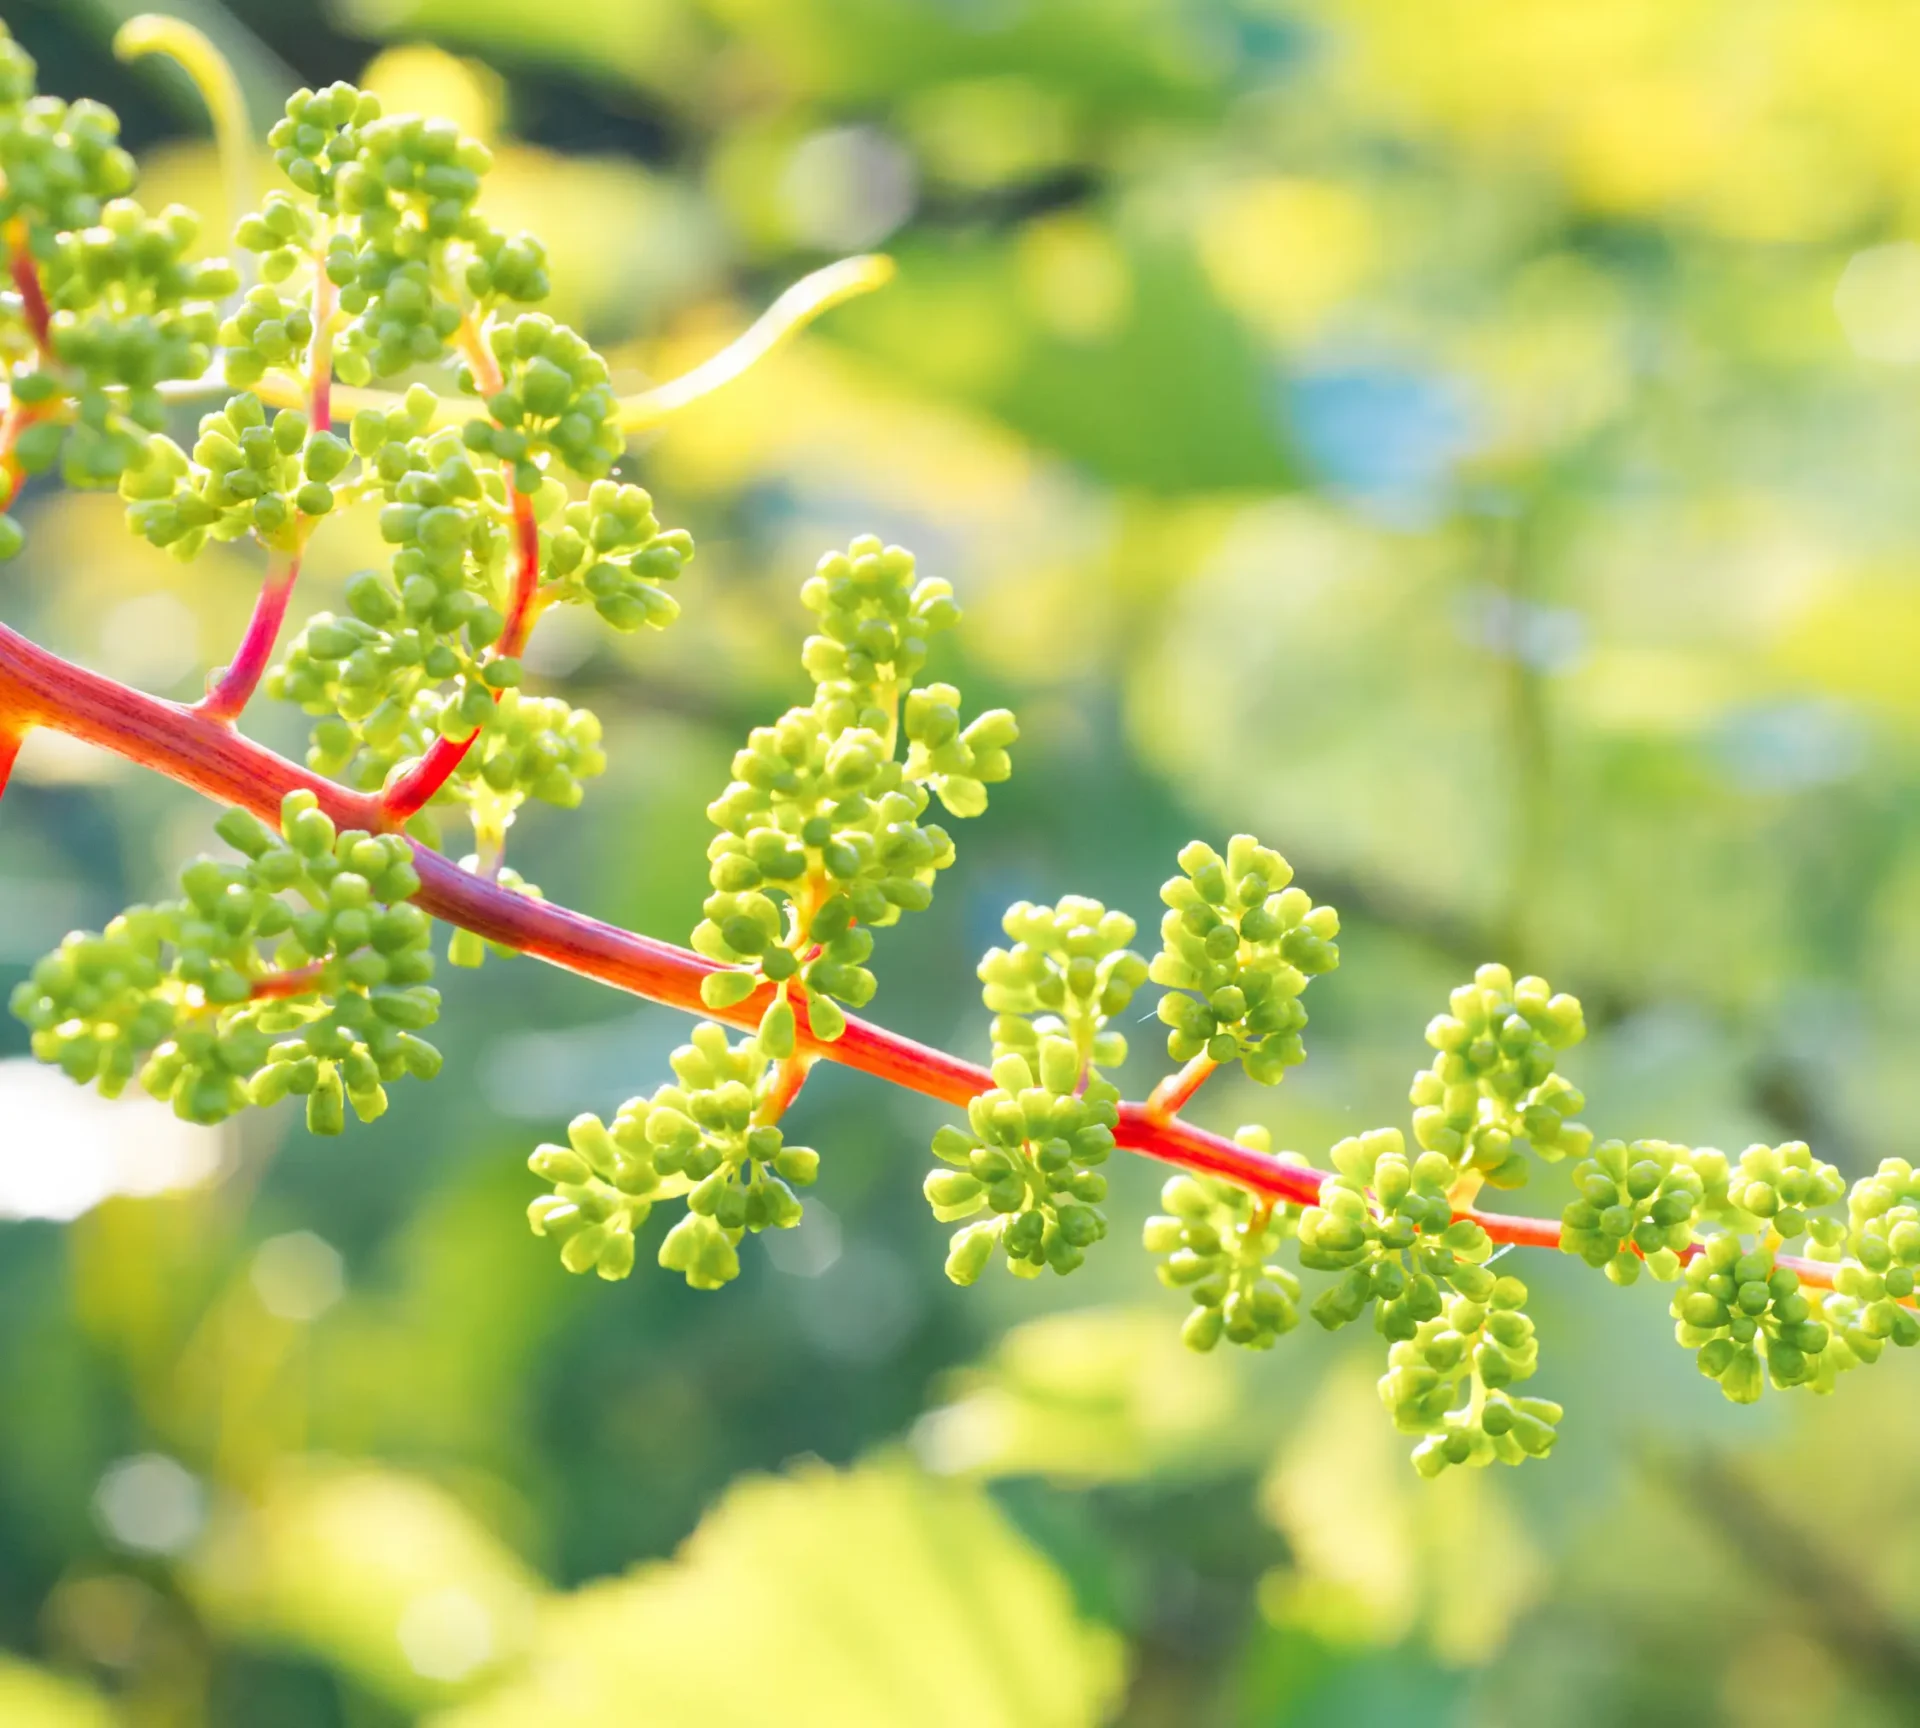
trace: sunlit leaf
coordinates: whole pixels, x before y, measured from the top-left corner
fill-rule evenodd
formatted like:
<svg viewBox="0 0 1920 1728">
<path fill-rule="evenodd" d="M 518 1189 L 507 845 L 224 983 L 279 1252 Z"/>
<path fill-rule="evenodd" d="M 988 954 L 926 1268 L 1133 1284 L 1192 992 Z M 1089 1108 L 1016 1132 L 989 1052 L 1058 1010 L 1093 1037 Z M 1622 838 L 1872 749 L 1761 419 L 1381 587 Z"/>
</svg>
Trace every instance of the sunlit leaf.
<svg viewBox="0 0 1920 1728">
<path fill-rule="evenodd" d="M 914 1433 L 915 1450 L 931 1469 L 948 1474 L 993 1477 L 1037 1475 L 1081 1483 L 1135 1479 L 1154 1472 L 1220 1464 L 1242 1449 L 1242 1388 L 1236 1364 L 1223 1356 L 1197 1356 L 1180 1341 L 1176 1310 L 1149 1306 L 1071 1311 L 1030 1321 L 1011 1329 L 983 1364 L 956 1377 L 950 1397 L 924 1415 Z"/>
<path fill-rule="evenodd" d="M 120 1720 L 104 1699 L 90 1688 L 31 1665 L 0 1656 L 0 1721 L 12 1728 L 112 1728 Z"/>
<path fill-rule="evenodd" d="M 1268 1617 L 1337 1644 L 1393 1644 L 1418 1631 L 1440 1658 L 1457 1663 L 1481 1662 L 1496 1653 L 1536 1586 L 1540 1564 L 1500 1485 L 1488 1472 L 1456 1470 L 1429 1484 L 1408 1467 L 1405 1445 L 1383 1418 L 1370 1366 L 1356 1360 L 1327 1379 L 1298 1432 L 1283 1449 L 1261 1491 L 1264 1509 L 1289 1540 L 1294 1562 L 1264 1579 L 1260 1598 Z"/>
<path fill-rule="evenodd" d="M 374 1465 L 296 1459 L 283 1467 L 254 1505 L 226 1507 L 190 1568 L 190 1588 L 209 1622 L 242 1641 L 297 1650 L 333 1664 L 394 1701 L 416 1707 L 443 1700 L 519 1656 L 531 1631 L 540 1589 L 538 1581 L 458 1500 L 426 1480 Z"/>
<path fill-rule="evenodd" d="M 544 1614 L 526 1673 L 493 1694 L 437 1720 L 435 1728 L 598 1728 L 608 1721 L 643 1720 L 652 1728 L 896 1728 L 909 1723 L 927 1728 L 1065 1728 L 1104 1720 L 1120 1676 L 1118 1649 L 1109 1634 L 1078 1619 L 1062 1580 L 977 1490 L 929 1480 L 901 1460 L 882 1460 L 842 1473 L 818 1465 L 739 1485 L 711 1512 L 678 1558 L 553 1602 Z"/>
</svg>

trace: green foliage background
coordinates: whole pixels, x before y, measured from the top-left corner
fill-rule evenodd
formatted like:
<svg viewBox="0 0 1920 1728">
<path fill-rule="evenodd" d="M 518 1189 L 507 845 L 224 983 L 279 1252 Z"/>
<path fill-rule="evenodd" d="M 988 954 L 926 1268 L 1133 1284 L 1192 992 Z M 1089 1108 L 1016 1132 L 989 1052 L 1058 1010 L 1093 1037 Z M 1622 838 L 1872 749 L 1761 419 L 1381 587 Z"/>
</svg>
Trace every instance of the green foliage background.
<svg viewBox="0 0 1920 1728">
<path fill-rule="evenodd" d="M 1851 1177 L 1912 1146 L 1920 1089 L 1920 519 L 1909 469 L 1920 426 L 1920 174 L 1908 94 L 1920 18 L 1882 0 L 1753 7 L 1719 0 L 590 0 L 195 0 L 265 117 L 296 84 L 349 76 L 493 136 L 495 214 L 550 241 L 558 304 L 637 383 L 704 359 L 786 280 L 843 251 L 884 245 L 901 275 L 642 447 L 635 471 L 701 545 L 671 637 L 611 645 L 544 631 L 529 666 L 606 716 L 612 769 L 576 817 L 537 812 L 515 829 L 514 861 L 556 899 L 676 938 L 699 916 L 707 803 L 739 738 L 796 695 L 800 580 L 821 550 L 867 530 L 910 544 L 968 607 L 944 670 L 1024 723 L 1014 779 L 968 831 L 932 912 L 880 941 L 878 1018 L 978 1056 L 987 1043 L 972 972 L 1008 901 L 1086 892 L 1150 921 L 1179 843 L 1253 829 L 1343 914 L 1344 968 L 1316 990 L 1308 1063 L 1272 1094 L 1217 1081 L 1194 1111 L 1320 1159 L 1341 1134 L 1395 1119 L 1446 986 L 1495 956 L 1580 993 L 1596 1036 L 1572 1058 L 1596 1132 L 1727 1145 L 1805 1137 Z M 524 961 L 448 978 L 448 1078 L 331 1145 L 275 1117 L 222 1144 L 218 1181 L 0 1230 L 0 1717 L 10 1724 L 1029 1723 L 1895 1723 L 1920 1696 L 1920 1380 L 1899 1361 L 1823 1403 L 1780 1397 L 1734 1412 L 1672 1344 L 1663 1294 L 1535 1264 L 1543 1391 L 1571 1408 L 1550 1464 L 1419 1484 L 1370 1390 L 1378 1344 L 1297 1337 L 1252 1363 L 1190 1357 L 1135 1236 L 1160 1173 L 1116 1170 L 1115 1239 L 1071 1281 L 951 1289 L 918 1188 L 933 1108 L 823 1067 L 792 1116 L 826 1160 L 807 1223 L 716 1298 L 644 1272 L 620 1287 L 567 1279 L 524 1226 L 529 1146 L 657 1081 L 685 1023 Z M 0 574 L 0 614 L 58 648 L 164 695 L 191 696 L 245 619 L 255 577 L 234 552 L 182 569 L 125 537 L 116 500 L 33 492 L 30 553 Z M 0 991 L 70 925 L 95 925 L 209 843 L 214 813 L 180 790 L 35 738 L 0 815 Z M 6 15 L 53 91 L 119 107 L 151 193 L 220 209 L 219 180 L 185 84 L 109 57 L 120 0 L 12 0 Z M 27 1211 L 84 1129 L 16 1063 L 0 1067 L 0 1214 Z M 375 550 L 330 522 L 309 561 L 318 605 Z M 113 1127 L 134 1188 L 150 1116 Z M 1160 1071 L 1146 1026 L 1125 1079 L 1137 1096 Z M 265 701 L 248 723 L 285 747 L 298 731 Z"/>
</svg>

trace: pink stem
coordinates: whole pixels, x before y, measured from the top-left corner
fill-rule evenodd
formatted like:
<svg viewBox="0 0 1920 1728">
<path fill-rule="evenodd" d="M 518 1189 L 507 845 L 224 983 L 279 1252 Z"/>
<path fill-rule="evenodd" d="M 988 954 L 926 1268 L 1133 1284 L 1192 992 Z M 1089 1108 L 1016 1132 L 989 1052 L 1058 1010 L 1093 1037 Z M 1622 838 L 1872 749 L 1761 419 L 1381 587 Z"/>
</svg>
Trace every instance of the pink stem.
<svg viewBox="0 0 1920 1728">
<path fill-rule="evenodd" d="M 300 552 L 290 554 L 282 567 L 271 566 L 238 651 L 196 709 L 212 719 L 230 723 L 242 713 L 256 691 L 277 643 L 300 567 Z M 331 328 L 335 291 L 323 268 L 316 263 L 312 303 L 313 329 L 308 358 L 309 399 L 308 404 L 309 435 L 331 431 Z"/>
<path fill-rule="evenodd" d="M 212 720 L 230 723 L 244 710 L 256 690 L 276 646 L 301 562 L 297 555 L 272 563 L 243 638 L 233 658 L 194 710 Z"/>
<path fill-rule="evenodd" d="M 21 297 L 24 318 L 42 354 L 51 356 L 51 312 L 30 246 L 24 221 L 16 216 L 7 225 L 10 275 Z"/>
<path fill-rule="evenodd" d="M 1203 1051 L 1188 1062 L 1176 1073 L 1165 1078 L 1151 1092 L 1145 1104 L 1146 1111 L 1157 1119 L 1168 1120 L 1176 1116 L 1219 1065 Z"/>
<path fill-rule="evenodd" d="M 502 635 L 486 658 L 516 657 L 523 651 L 534 621 L 533 601 L 538 589 L 539 565 L 538 528 L 530 499 L 508 480 L 516 531 L 516 574 L 511 608 Z M 422 757 L 387 787 L 379 800 L 387 823 L 400 826 L 426 806 L 458 769 L 480 734 L 478 727 L 461 740 L 437 736 Z"/>
<path fill-rule="evenodd" d="M 756 1113 L 756 1121 L 762 1124 L 777 1124 L 801 1092 L 816 1059 L 812 1054 L 797 1053 L 780 1061 L 772 1087 Z"/>
<path fill-rule="evenodd" d="M 327 962 L 315 961 L 301 967 L 274 973 L 254 981 L 250 991 L 250 1001 L 277 1000 L 306 993 L 319 983 L 327 971 Z"/>
<path fill-rule="evenodd" d="M 24 740 L 24 732 L 0 724 L 0 796 L 4 796 L 15 763 Z"/>
</svg>

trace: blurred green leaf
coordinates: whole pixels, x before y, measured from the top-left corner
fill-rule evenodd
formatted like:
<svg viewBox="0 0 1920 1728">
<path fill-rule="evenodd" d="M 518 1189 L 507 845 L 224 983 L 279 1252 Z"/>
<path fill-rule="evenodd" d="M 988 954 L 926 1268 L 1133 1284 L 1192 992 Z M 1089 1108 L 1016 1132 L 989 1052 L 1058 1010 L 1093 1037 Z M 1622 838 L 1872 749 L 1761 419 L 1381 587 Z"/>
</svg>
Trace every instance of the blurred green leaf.
<svg viewBox="0 0 1920 1728">
<path fill-rule="evenodd" d="M 1269 1619 L 1336 1645 L 1394 1644 L 1417 1631 L 1441 1660 L 1464 1664 L 1486 1661 L 1497 1652 L 1540 1583 L 1541 1562 L 1492 1471 L 1452 1471 L 1441 1482 L 1423 1482 L 1407 1464 L 1404 1447 L 1382 1415 L 1371 1368 L 1356 1359 L 1330 1375 L 1262 1487 L 1262 1505 L 1293 1548 L 1293 1564 L 1269 1574 L 1261 1586 L 1261 1606 Z"/>
<path fill-rule="evenodd" d="M 435 1728 L 590 1728 L 642 1714 L 651 1728 L 753 1728 L 777 1722 L 796 1728 L 897 1728 L 898 1724 L 1064 1728 L 1105 1719 L 1122 1671 L 1112 1635 L 1078 1620 L 1062 1580 L 977 1490 L 931 1480 L 891 1457 L 841 1473 L 816 1464 L 735 1486 L 706 1518 L 679 1558 L 553 1602 L 544 1614 L 525 1677 L 438 1720 Z"/>
<path fill-rule="evenodd" d="M 1132 244 L 1095 216 L 1057 215 L 1029 226 L 1012 243 L 915 241 L 897 247 L 901 277 L 884 293 L 844 310 L 837 326 L 848 340 L 888 366 L 901 380 L 984 408 L 1030 441 L 1114 484 L 1159 493 L 1286 487 L 1293 478 L 1277 379 L 1245 328 L 1219 304 L 1192 254 L 1162 238 Z"/>
<path fill-rule="evenodd" d="M 1075 1310 L 1025 1322 L 1007 1332 L 982 1364 L 953 1376 L 946 1400 L 926 1412 L 914 1431 L 915 1450 L 929 1467 L 941 1473 L 987 1478 L 1035 1475 L 1078 1484 L 1135 1480 L 1156 1473 L 1216 1468 L 1243 1460 L 1248 1449 L 1241 1366 L 1226 1356 L 1198 1356 L 1180 1340 L 1178 1304 L 1164 1306 Z"/>
<path fill-rule="evenodd" d="M 189 1587 L 209 1622 L 244 1642 L 283 1647 L 320 1657 L 396 1703 L 417 1708 L 441 1701 L 486 1677 L 523 1652 L 543 1586 L 459 1501 L 429 1481 L 380 1466 L 312 1459 L 288 1460 L 251 1503 L 225 1506 L 189 1567 Z"/>
</svg>

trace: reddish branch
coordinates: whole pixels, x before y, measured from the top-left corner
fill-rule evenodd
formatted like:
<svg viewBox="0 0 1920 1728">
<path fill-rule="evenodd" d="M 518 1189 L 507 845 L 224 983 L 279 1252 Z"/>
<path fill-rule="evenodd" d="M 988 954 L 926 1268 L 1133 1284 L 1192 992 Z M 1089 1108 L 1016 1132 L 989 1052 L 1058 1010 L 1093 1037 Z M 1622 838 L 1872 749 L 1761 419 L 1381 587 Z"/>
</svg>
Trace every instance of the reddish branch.
<svg viewBox="0 0 1920 1728">
<path fill-rule="evenodd" d="M 253 981 L 249 999 L 253 1001 L 278 1000 L 304 994 L 318 986 L 323 980 L 328 965 L 323 961 L 315 961 L 304 966 L 271 974 Z"/>
<path fill-rule="evenodd" d="M 10 508 L 24 475 L 14 451 L 20 436 L 31 424 L 61 411 L 59 399 L 33 404 L 22 403 L 16 399 L 9 402 L 4 414 L 0 416 L 0 513 Z"/>
<path fill-rule="evenodd" d="M 516 658 L 523 652 L 537 617 L 536 602 L 540 572 L 538 528 L 531 499 L 516 487 L 512 463 L 502 463 L 515 532 L 515 563 L 513 589 L 502 634 L 486 658 Z M 436 738 L 419 760 L 384 789 L 381 804 L 387 824 L 402 824 L 425 807 L 457 770 L 481 733 L 478 727 L 463 739 Z M 482 336 L 469 321 L 463 325 L 459 337 L 482 397 L 491 397 L 503 388 L 503 377 Z"/>
<path fill-rule="evenodd" d="M 263 676 L 277 642 L 300 567 L 299 555 L 275 556 L 271 559 L 268 576 L 256 601 L 248 626 L 234 657 L 196 707 L 196 712 L 212 720 L 231 723 L 245 709 Z"/>
<path fill-rule="evenodd" d="M 231 722 L 242 713 L 258 687 L 276 645 L 300 567 L 300 553 L 275 554 L 238 650 L 198 705 L 197 711 L 216 721 Z M 335 291 L 324 270 L 316 267 L 312 309 L 314 326 L 308 362 L 310 435 L 331 431 L 331 328 Z"/>
<path fill-rule="evenodd" d="M 1176 1116 L 1219 1065 L 1203 1051 L 1194 1057 L 1179 1070 L 1156 1085 L 1143 1106 L 1148 1115 L 1157 1120 L 1166 1120 Z"/>
<path fill-rule="evenodd" d="M 25 221 L 17 216 L 9 221 L 6 228 L 10 275 L 21 299 L 23 316 L 41 354 L 51 356 L 51 312 L 30 247 Z"/>
<path fill-rule="evenodd" d="M 779 1061 L 773 1086 L 759 1106 L 756 1119 L 763 1124 L 774 1124 L 779 1122 L 802 1090 L 816 1058 L 809 1053 L 797 1053 Z"/>
<path fill-rule="evenodd" d="M 321 778 L 188 708 L 141 693 L 68 662 L 0 624 L 0 728 L 45 726 L 115 753 L 214 798 L 276 823 L 284 794 L 299 787 L 314 791 L 323 810 L 341 827 L 375 828 L 383 821 L 381 801 Z M 718 967 L 692 952 L 499 887 L 416 844 L 414 862 L 423 882 L 416 903 L 438 918 L 573 972 L 653 1001 L 750 1028 L 758 1024 L 765 993 L 718 1012 L 704 1006 L 700 982 Z M 1224 1178 L 1263 1196 L 1299 1203 L 1316 1202 L 1326 1173 L 1259 1153 L 1182 1120 L 1157 1118 L 1144 1103 L 1122 1103 L 1116 1139 L 1122 1148 L 1190 1170 Z M 948 1103 L 961 1106 L 994 1083 L 987 1070 L 853 1017 L 841 1038 L 830 1043 L 812 1038 L 803 1003 L 796 1003 L 801 1050 Z M 1558 1248 L 1557 1221 L 1466 1210 L 1497 1243 Z M 1831 1287 L 1834 1265 L 1779 1256 L 1806 1284 Z"/>
</svg>

